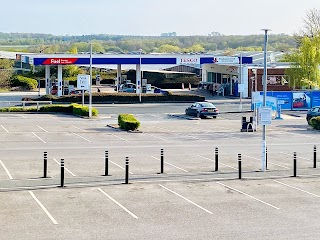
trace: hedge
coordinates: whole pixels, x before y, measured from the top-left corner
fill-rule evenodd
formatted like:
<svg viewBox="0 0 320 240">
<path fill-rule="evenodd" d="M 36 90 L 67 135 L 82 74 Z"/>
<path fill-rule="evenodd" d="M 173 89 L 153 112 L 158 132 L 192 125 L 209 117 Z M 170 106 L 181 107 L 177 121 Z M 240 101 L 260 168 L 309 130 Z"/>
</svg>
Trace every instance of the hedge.
<svg viewBox="0 0 320 240">
<path fill-rule="evenodd" d="M 134 130 L 138 129 L 140 125 L 140 122 L 133 116 L 135 115 L 129 114 L 119 114 L 118 119 L 118 124 L 120 128 L 128 131 L 129 130 L 133 131 Z"/>
<path fill-rule="evenodd" d="M 148 94 L 142 94 L 142 103 L 167 102 L 196 102 L 205 101 L 205 97 L 197 95 L 189 94 L 171 94 L 169 91 L 169 94 L 156 94 L 152 93 Z M 139 103 L 139 97 L 137 94 L 127 93 L 101 93 L 103 92 L 97 93 L 96 92 L 92 94 L 92 102 L 95 103 Z M 68 103 L 82 103 L 82 95 L 67 95 L 59 97 L 49 95 L 45 95 L 35 100 L 38 100 Z M 89 94 L 85 94 L 85 102 L 89 102 Z"/>
<path fill-rule="evenodd" d="M 38 81 L 34 79 L 26 77 L 20 75 L 16 75 L 12 77 L 11 82 L 12 87 L 18 87 L 20 86 L 25 88 L 29 90 L 31 90 L 36 89 L 38 85 Z"/>
<path fill-rule="evenodd" d="M 314 117 L 310 119 L 310 124 L 314 129 L 319 130 L 320 130 L 320 116 L 316 117 Z"/>
</svg>

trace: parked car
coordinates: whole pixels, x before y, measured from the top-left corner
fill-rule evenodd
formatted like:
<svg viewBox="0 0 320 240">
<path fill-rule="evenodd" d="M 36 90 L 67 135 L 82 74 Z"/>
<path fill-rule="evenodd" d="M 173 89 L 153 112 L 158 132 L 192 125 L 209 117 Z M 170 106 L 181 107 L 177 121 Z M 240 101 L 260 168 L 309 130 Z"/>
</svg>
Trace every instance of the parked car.
<svg viewBox="0 0 320 240">
<path fill-rule="evenodd" d="M 200 117 L 200 118 L 204 118 L 208 116 L 215 118 L 218 116 L 219 112 L 217 107 L 211 103 L 207 102 L 195 102 L 189 107 L 185 110 L 186 115 Z"/>
<path fill-rule="evenodd" d="M 84 90 L 75 89 L 71 91 L 70 90 L 70 95 L 82 94 L 82 91 Z M 83 91 L 86 93 L 87 91 L 88 90 Z"/>
<path fill-rule="evenodd" d="M 136 84 L 130 83 L 126 83 L 121 85 L 120 84 L 119 91 L 119 92 L 123 92 L 134 93 L 136 92 Z"/>
<path fill-rule="evenodd" d="M 57 95 L 58 90 L 58 86 L 52 86 L 50 93 L 53 95 Z"/>
<path fill-rule="evenodd" d="M 314 107 L 309 110 L 308 111 L 306 117 L 306 119 L 309 125 L 310 125 L 310 120 L 313 116 L 314 117 L 320 116 L 320 106 L 316 106 Z"/>
</svg>

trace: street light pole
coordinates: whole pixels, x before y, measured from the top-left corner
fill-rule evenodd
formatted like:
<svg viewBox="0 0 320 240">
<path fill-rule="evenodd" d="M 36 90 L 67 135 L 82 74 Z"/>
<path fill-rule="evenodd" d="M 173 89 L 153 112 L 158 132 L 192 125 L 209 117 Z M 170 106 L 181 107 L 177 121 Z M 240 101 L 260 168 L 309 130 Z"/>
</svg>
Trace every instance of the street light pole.
<svg viewBox="0 0 320 240">
<path fill-rule="evenodd" d="M 92 41 L 90 44 L 90 79 L 89 94 L 89 116 L 91 119 L 92 115 Z"/>
<path fill-rule="evenodd" d="M 141 57 L 142 49 L 139 49 L 139 54 L 140 58 L 139 65 L 139 69 L 140 73 L 139 74 L 140 78 L 139 87 L 139 102 L 143 101 L 142 100 L 141 98 L 142 86 L 142 81 L 141 66 Z"/>
<path fill-rule="evenodd" d="M 269 29 L 261 29 L 263 30 L 265 34 L 264 39 L 264 65 L 263 84 L 263 106 L 265 109 L 266 105 L 266 101 L 267 83 L 267 51 L 268 33 Z M 266 161 L 266 126 L 264 123 L 263 127 L 262 144 L 262 161 L 261 170 L 264 171 L 265 171 Z"/>
</svg>

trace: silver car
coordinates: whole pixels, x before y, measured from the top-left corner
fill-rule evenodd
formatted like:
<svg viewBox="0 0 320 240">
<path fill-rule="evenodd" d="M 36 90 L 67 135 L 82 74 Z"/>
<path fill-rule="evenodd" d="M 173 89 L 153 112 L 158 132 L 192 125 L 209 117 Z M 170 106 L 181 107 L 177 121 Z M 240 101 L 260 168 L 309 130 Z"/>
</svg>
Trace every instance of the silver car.
<svg viewBox="0 0 320 240">
<path fill-rule="evenodd" d="M 215 118 L 218 116 L 219 112 L 217 107 L 211 103 L 207 102 L 195 102 L 189 107 L 185 110 L 186 115 L 200 117 L 200 118 L 204 118 L 208 116 Z"/>
</svg>

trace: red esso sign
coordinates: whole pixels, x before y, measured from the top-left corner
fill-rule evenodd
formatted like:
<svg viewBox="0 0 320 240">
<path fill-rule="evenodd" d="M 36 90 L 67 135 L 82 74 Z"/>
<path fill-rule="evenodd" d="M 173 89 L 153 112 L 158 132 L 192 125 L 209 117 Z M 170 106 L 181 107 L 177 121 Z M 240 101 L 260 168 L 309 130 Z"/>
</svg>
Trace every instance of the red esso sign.
<svg viewBox="0 0 320 240">
<path fill-rule="evenodd" d="M 182 58 L 180 61 L 180 63 L 197 63 L 198 61 L 198 59 L 196 58 Z"/>
</svg>

